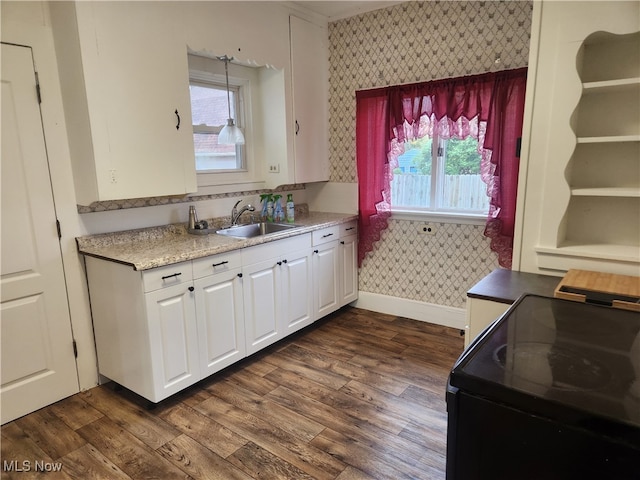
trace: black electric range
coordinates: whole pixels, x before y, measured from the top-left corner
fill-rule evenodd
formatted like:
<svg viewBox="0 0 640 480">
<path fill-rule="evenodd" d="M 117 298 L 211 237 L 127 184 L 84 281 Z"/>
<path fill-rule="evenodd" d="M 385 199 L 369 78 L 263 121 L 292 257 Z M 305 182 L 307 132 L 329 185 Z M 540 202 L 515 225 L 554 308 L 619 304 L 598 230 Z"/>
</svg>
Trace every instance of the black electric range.
<svg viewBox="0 0 640 480">
<path fill-rule="evenodd" d="M 533 480 L 604 479 L 640 479 L 640 313 L 540 296 L 525 294 L 501 318 L 481 334 L 460 357 L 450 374 L 447 395 L 448 424 L 447 479 Z"/>
</svg>

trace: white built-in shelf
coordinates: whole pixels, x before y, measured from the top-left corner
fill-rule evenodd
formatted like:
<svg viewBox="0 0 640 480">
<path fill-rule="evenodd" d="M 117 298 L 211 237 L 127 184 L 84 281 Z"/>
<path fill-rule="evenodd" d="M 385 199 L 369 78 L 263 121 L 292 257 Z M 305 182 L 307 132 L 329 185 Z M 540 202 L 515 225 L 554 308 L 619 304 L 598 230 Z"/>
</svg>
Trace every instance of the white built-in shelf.
<svg viewBox="0 0 640 480">
<path fill-rule="evenodd" d="M 582 144 L 591 143 L 610 143 L 633 142 L 640 142 L 640 135 L 622 135 L 618 136 L 614 136 L 582 137 L 577 137 L 577 143 L 584 143 Z"/>
<path fill-rule="evenodd" d="M 574 196 L 583 196 L 606 197 L 640 197 L 640 188 L 628 187 L 597 187 L 595 188 L 573 188 L 570 193 Z"/>
<path fill-rule="evenodd" d="M 581 244 L 565 241 L 560 247 L 536 247 L 535 249 L 538 253 L 562 256 L 601 259 L 624 262 L 633 262 L 638 263 L 640 260 L 640 248 L 636 245 L 600 244 L 595 243 L 587 244 Z"/>
<path fill-rule="evenodd" d="M 605 93 L 632 90 L 636 88 L 640 88 L 640 77 L 635 77 L 633 78 L 627 78 L 603 81 L 587 82 L 583 83 L 583 94 L 598 93 Z"/>
</svg>

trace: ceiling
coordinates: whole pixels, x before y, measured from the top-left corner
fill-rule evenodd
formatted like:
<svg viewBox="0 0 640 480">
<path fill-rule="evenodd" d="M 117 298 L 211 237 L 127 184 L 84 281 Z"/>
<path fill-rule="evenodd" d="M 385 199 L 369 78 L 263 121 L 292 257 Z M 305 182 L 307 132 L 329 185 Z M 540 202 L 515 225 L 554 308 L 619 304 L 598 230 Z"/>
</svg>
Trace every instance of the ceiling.
<svg viewBox="0 0 640 480">
<path fill-rule="evenodd" d="M 383 8 L 400 3 L 407 0 L 386 1 L 376 0 L 342 1 L 335 0 L 321 1 L 314 1 L 301 0 L 289 2 L 290 3 L 309 10 L 326 17 L 331 21 L 349 17 L 362 13 Z"/>
</svg>

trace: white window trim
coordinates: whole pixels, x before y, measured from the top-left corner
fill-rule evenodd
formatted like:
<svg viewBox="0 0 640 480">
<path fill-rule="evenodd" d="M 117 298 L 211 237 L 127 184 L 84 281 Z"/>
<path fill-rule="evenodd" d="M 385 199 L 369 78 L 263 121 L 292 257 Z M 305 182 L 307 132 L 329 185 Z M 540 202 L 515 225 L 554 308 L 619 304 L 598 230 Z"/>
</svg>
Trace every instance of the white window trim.
<svg viewBox="0 0 640 480">
<path fill-rule="evenodd" d="M 397 209 L 392 208 L 392 219 L 399 220 L 404 220 L 423 221 L 443 223 L 462 224 L 482 225 L 486 224 L 488 214 L 480 214 L 460 213 L 440 211 L 428 211 Z"/>
</svg>

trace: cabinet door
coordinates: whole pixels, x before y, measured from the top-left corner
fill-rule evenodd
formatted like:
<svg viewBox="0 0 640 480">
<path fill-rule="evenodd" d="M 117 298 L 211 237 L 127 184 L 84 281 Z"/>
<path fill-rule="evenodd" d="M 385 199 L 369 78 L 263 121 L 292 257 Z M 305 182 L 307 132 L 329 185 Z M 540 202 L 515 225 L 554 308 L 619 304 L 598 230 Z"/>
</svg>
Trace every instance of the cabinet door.
<svg viewBox="0 0 640 480">
<path fill-rule="evenodd" d="M 341 295 L 340 302 L 340 307 L 358 299 L 358 281 L 357 258 L 357 235 L 351 235 L 340 239 L 340 259 L 339 263 L 340 271 L 340 291 Z"/>
<path fill-rule="evenodd" d="M 150 401 L 157 402 L 196 382 L 201 378 L 199 366 L 197 334 L 194 301 L 192 288 L 185 285 L 176 285 L 145 294 L 154 394 Z M 135 364 L 131 366 L 132 370 L 136 368 Z"/>
<path fill-rule="evenodd" d="M 328 34 L 326 29 L 307 21 L 291 16 L 290 21 L 293 98 L 294 108 L 294 123 L 295 181 L 299 183 L 329 180 L 328 139 Z"/>
<path fill-rule="evenodd" d="M 151 8 L 143 2 L 78 2 L 76 6 L 87 102 L 95 162 L 95 173 L 99 200 L 147 197 L 186 193 L 196 191 L 196 184 L 186 44 L 179 34 L 168 4 Z"/>
<path fill-rule="evenodd" d="M 230 271 L 198 279 L 194 281 L 201 375 L 203 377 L 210 375 L 245 357 L 244 321 L 242 288 L 239 268 Z"/>
<path fill-rule="evenodd" d="M 310 324 L 315 320 L 313 304 L 313 284 L 311 254 L 309 250 L 305 250 L 285 255 L 281 265 L 282 273 L 282 314 L 281 318 L 283 322 L 282 329 L 285 336 L 290 334 Z"/>
<path fill-rule="evenodd" d="M 320 318 L 336 310 L 340 307 L 339 300 L 339 277 L 338 272 L 339 242 L 335 241 L 315 247 L 313 251 L 313 264 L 315 285 L 314 285 L 317 314 L 316 318 Z"/>
<path fill-rule="evenodd" d="M 465 348 L 486 328 L 506 312 L 510 305 L 493 301 L 468 297 L 467 299 L 466 320 L 467 322 L 465 336 Z"/>
<path fill-rule="evenodd" d="M 276 258 L 264 261 L 242 268 L 243 278 L 242 276 L 244 303 L 246 347 L 247 355 L 252 354 L 282 338 L 282 334 L 278 319 L 280 314 L 280 269 Z"/>
</svg>

